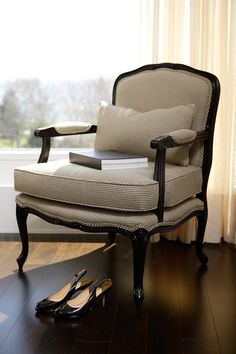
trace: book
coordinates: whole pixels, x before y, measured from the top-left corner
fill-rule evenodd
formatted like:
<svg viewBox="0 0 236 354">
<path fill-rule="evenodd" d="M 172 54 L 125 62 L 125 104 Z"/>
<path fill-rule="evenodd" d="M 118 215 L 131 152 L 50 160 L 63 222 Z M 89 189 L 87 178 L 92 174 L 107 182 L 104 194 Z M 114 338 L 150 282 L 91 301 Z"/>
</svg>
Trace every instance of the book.
<svg viewBox="0 0 236 354">
<path fill-rule="evenodd" d="M 91 150 L 82 150 L 78 152 L 69 152 L 69 158 L 70 162 L 97 169 L 101 170 L 112 169 L 120 169 L 133 168 L 148 167 L 148 158 L 140 155 L 114 151 L 99 151 L 89 149 Z"/>
</svg>

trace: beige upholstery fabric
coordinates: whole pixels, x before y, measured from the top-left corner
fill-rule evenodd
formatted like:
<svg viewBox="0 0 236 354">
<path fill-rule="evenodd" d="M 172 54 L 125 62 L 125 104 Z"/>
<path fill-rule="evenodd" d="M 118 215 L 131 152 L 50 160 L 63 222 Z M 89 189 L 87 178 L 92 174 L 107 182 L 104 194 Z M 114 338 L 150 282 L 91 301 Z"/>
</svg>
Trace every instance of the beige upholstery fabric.
<svg viewBox="0 0 236 354">
<path fill-rule="evenodd" d="M 109 170 L 97 170 L 71 163 L 67 160 L 60 160 L 51 162 L 39 164 L 35 164 L 15 169 L 15 189 L 20 192 L 32 195 L 37 197 L 74 204 L 115 210 L 132 211 L 144 211 L 153 210 L 157 208 L 158 197 L 159 193 L 158 184 L 153 178 L 154 163 L 150 163 L 148 168 Z M 166 164 L 166 179 L 165 206 L 172 206 L 188 198 L 201 191 L 202 178 L 201 173 L 201 169 L 193 166 L 182 167 Z"/>
<path fill-rule="evenodd" d="M 96 227 L 116 227 L 133 232 L 139 228 L 143 228 L 150 232 L 158 226 L 170 226 L 182 220 L 195 211 L 203 209 L 203 202 L 196 198 L 191 198 L 184 202 L 173 208 L 169 208 L 165 212 L 163 222 L 158 224 L 157 216 L 152 211 L 139 213 L 131 212 L 117 212 L 93 208 L 79 207 L 74 205 L 57 202 L 34 197 L 27 195 L 21 194 L 16 197 L 16 202 L 19 206 L 32 209 L 43 214 L 46 217 L 54 218 L 65 222 L 76 223 L 80 223 L 85 226 Z"/>
<path fill-rule="evenodd" d="M 189 129 L 181 129 L 183 130 L 179 130 L 172 132 L 171 132 L 168 134 L 167 135 L 171 136 L 175 143 L 180 144 L 187 144 L 193 142 L 197 135 L 198 134 L 194 131 Z"/>
<path fill-rule="evenodd" d="M 101 106 L 99 115 L 95 145 L 95 150 L 114 150 L 140 154 L 148 157 L 151 162 L 155 160 L 156 151 L 150 148 L 150 144 L 151 140 L 167 133 L 181 129 L 189 129 L 192 123 L 195 109 L 195 105 L 189 104 L 184 106 L 178 106 L 167 109 L 161 109 L 150 111 L 143 113 L 138 112 L 130 108 L 126 108 L 112 105 Z M 178 148 L 168 149 L 166 157 L 166 161 L 172 163 L 183 166 L 187 165 L 189 161 L 189 146 L 184 146 Z"/>
<path fill-rule="evenodd" d="M 50 126 L 45 127 L 48 128 L 53 128 L 60 134 L 73 134 L 84 133 L 90 130 L 92 124 L 87 122 L 83 122 L 70 121 L 66 122 L 63 122 L 54 124 Z M 46 128 L 41 128 L 44 129 Z"/>
<path fill-rule="evenodd" d="M 210 81 L 208 79 L 189 72 L 179 70 L 175 70 L 164 68 L 155 70 L 150 70 L 143 72 L 121 79 L 118 84 L 116 94 L 116 105 L 135 109 L 136 111 L 144 112 L 161 108 L 168 108 L 182 104 L 185 105 L 191 103 L 196 106 L 196 113 L 191 128 L 196 131 L 204 130 L 206 124 L 206 120 L 209 109 L 212 92 Z M 190 164 L 200 166 L 202 162 L 202 148 L 200 143 L 195 143 L 190 152 Z"/>
</svg>

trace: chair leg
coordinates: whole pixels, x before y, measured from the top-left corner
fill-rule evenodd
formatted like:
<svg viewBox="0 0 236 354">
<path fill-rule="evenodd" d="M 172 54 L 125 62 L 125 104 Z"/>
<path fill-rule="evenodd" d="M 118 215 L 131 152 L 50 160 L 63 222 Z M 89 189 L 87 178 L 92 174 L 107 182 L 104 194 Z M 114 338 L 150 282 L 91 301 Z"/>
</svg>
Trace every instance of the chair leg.
<svg viewBox="0 0 236 354">
<path fill-rule="evenodd" d="M 207 220 L 207 212 L 203 211 L 200 215 L 197 216 L 198 223 L 198 227 L 196 243 L 196 250 L 198 258 L 200 262 L 205 267 L 208 261 L 208 258 L 204 252 L 203 251 L 203 246 L 204 236 Z"/>
<path fill-rule="evenodd" d="M 108 237 L 111 244 L 115 242 L 116 234 L 115 232 L 108 232 Z"/>
<path fill-rule="evenodd" d="M 146 252 L 148 237 L 147 231 L 143 229 L 139 229 L 134 235 L 132 239 L 133 253 L 133 257 L 134 287 L 133 292 L 134 300 L 136 304 L 137 307 L 141 307 L 144 298 L 143 279 L 144 268 Z"/>
<path fill-rule="evenodd" d="M 21 253 L 17 259 L 17 261 L 19 268 L 19 272 L 22 273 L 23 271 L 23 266 L 25 262 L 28 255 L 29 246 L 28 243 L 28 239 L 27 222 L 28 212 L 23 208 L 17 205 L 16 208 L 16 213 L 17 221 L 21 239 L 22 245 L 22 249 Z"/>
</svg>

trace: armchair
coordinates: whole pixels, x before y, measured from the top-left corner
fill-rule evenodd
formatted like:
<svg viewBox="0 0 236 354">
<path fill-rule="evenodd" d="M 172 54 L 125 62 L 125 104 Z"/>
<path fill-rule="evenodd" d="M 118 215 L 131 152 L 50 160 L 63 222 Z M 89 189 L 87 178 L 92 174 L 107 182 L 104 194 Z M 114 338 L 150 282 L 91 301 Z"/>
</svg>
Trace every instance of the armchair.
<svg viewBox="0 0 236 354">
<path fill-rule="evenodd" d="M 42 139 L 42 150 L 37 164 L 15 169 L 15 189 L 21 193 L 16 198 L 16 213 L 22 244 L 22 251 L 17 260 L 21 273 L 28 254 L 27 215 L 31 213 L 51 223 L 79 229 L 83 231 L 107 233 L 112 242 L 119 233 L 128 237 L 132 240 L 133 253 L 133 273 L 134 279 L 133 294 L 136 305 L 141 305 L 144 297 L 143 277 L 146 249 L 150 236 L 158 232 L 165 232 L 173 230 L 192 217 L 197 217 L 198 225 L 196 244 L 197 255 L 201 264 L 206 265 L 208 260 L 203 251 L 204 234 L 207 220 L 207 186 L 212 160 L 212 149 L 214 128 L 220 92 L 220 83 L 214 75 L 180 64 L 165 63 L 148 65 L 120 75 L 114 83 L 112 104 L 100 109 L 98 126 L 85 123 L 55 125 L 36 130 L 34 134 Z M 47 162 L 50 149 L 50 139 L 57 136 L 96 133 L 95 148 L 99 150 L 114 150 L 141 153 L 149 157 L 149 168 L 102 171 L 61 161 Z"/>
</svg>

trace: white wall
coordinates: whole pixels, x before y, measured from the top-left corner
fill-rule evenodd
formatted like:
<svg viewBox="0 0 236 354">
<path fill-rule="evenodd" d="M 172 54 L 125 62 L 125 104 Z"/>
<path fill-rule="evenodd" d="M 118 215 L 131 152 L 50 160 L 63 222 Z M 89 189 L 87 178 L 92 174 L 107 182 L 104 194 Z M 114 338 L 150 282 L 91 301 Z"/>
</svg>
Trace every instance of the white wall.
<svg viewBox="0 0 236 354">
<path fill-rule="evenodd" d="M 19 166 L 28 165 L 37 162 L 40 151 L 39 149 L 27 150 L 11 150 L 0 151 L 0 233 L 18 233 L 18 229 L 15 214 L 15 197 L 17 194 L 14 190 L 14 168 Z M 32 215 L 29 215 L 28 222 L 28 229 L 30 233 L 77 233 L 79 231 L 50 224 Z M 49 160 L 53 160 L 68 157 L 68 151 L 62 150 L 52 150 Z"/>
</svg>

